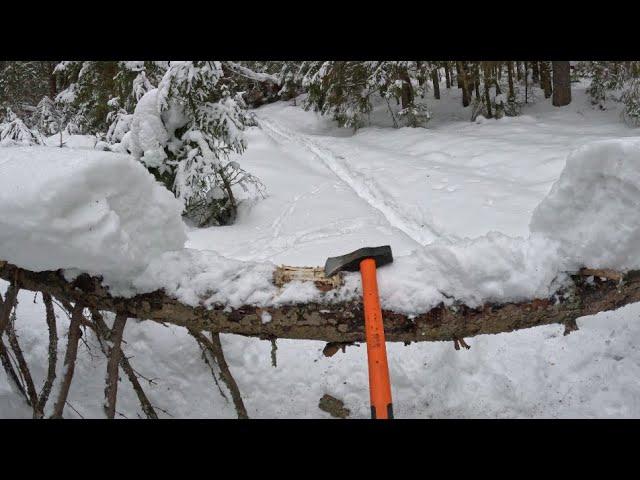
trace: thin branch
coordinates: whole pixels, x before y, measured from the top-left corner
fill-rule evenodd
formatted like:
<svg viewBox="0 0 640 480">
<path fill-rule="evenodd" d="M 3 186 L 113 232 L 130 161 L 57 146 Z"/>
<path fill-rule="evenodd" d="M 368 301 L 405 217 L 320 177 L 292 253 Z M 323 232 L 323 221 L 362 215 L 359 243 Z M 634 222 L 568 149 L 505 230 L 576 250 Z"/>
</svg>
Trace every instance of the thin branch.
<svg viewBox="0 0 640 480">
<path fill-rule="evenodd" d="M 62 416 L 73 377 L 77 357 L 78 345 L 81 333 L 80 327 L 82 314 L 84 308 L 84 304 L 80 302 L 76 302 L 71 315 L 71 320 L 69 328 L 67 346 L 64 361 L 64 374 L 61 386 L 59 391 L 57 400 L 54 406 L 54 410 L 51 418 L 62 418 Z"/>
<path fill-rule="evenodd" d="M 40 412 L 37 410 L 38 402 L 38 397 L 30 370 L 26 361 L 23 353 L 19 344 L 17 335 L 15 331 L 15 310 L 12 319 L 6 327 L 6 331 L 10 346 L 16 359 L 19 373 L 23 381 L 23 384 L 26 388 L 27 395 L 29 400 L 29 404 L 32 408 L 34 418 L 41 418 Z"/>
<path fill-rule="evenodd" d="M 46 320 L 49 334 L 48 357 L 48 368 L 46 380 L 39 394 L 37 411 L 44 413 L 44 409 L 49 397 L 53 383 L 56 377 L 57 355 L 57 344 L 58 340 L 57 333 L 56 318 L 53 306 L 51 294 L 43 293 L 43 300 L 46 312 Z"/>
<path fill-rule="evenodd" d="M 26 391 L 17 374 L 13 366 L 7 349 L 3 342 L 0 336 L 0 360 L 10 382 L 12 382 L 14 386 L 22 395 L 25 399 L 28 405 L 29 403 L 29 398 Z"/>
<path fill-rule="evenodd" d="M 122 355 L 120 359 L 120 365 L 127 376 L 139 400 L 141 407 L 148 419 L 158 419 L 157 413 L 145 393 L 134 370 L 125 355 Z M 108 329 L 101 314 L 98 310 L 91 309 L 91 314 L 94 326 L 93 329 L 100 344 L 101 348 L 106 356 L 106 347 L 102 340 L 108 331 Z"/>
<path fill-rule="evenodd" d="M 122 355 L 121 345 L 124 328 L 127 320 L 127 315 L 117 314 L 111 331 L 110 340 L 111 346 L 108 351 L 108 358 L 106 378 L 105 397 L 106 404 L 105 411 L 107 418 L 112 419 L 114 418 L 116 410 L 115 411 L 117 397 L 118 377 L 119 366 Z"/>
<path fill-rule="evenodd" d="M 220 370 L 220 375 L 231 394 L 232 398 L 239 419 L 249 419 L 248 415 L 238 386 L 230 370 L 225 358 L 220 339 L 219 332 L 211 332 L 211 339 L 207 338 L 203 333 L 195 331 L 189 331 L 196 339 L 201 346 L 205 348 L 211 353 L 216 364 Z"/>
</svg>

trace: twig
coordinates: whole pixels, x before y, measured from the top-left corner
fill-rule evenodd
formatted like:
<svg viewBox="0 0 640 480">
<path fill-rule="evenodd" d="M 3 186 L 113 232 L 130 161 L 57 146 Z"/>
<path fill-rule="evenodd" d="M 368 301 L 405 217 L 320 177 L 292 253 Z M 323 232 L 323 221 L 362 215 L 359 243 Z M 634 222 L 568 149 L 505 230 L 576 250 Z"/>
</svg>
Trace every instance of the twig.
<svg viewBox="0 0 640 480">
<path fill-rule="evenodd" d="M 52 416 L 52 418 L 62 418 L 63 411 L 70 388 L 75 368 L 75 364 L 77 356 L 78 346 L 81 333 L 80 327 L 82 314 L 84 307 L 84 303 L 77 302 L 72 312 L 68 335 L 68 339 L 64 362 L 64 375 Z"/>
<path fill-rule="evenodd" d="M 122 355 L 121 345 L 124 328 L 127 320 L 127 315 L 117 314 L 112 328 L 110 337 L 111 341 L 111 346 L 108 351 L 108 359 L 106 376 L 105 399 L 106 400 L 105 411 L 107 418 L 113 419 L 115 415 L 115 410 L 117 397 L 118 375 L 119 366 Z"/>
<path fill-rule="evenodd" d="M 24 397 L 28 405 L 29 403 L 29 399 L 26 392 L 24 387 L 21 382 L 13 366 L 7 349 L 3 342 L 0 336 L 0 362 L 1 362 L 9 380 L 12 382 L 17 389 Z"/>
<path fill-rule="evenodd" d="M 189 331 L 196 339 L 202 348 L 212 355 L 213 359 L 220 370 L 220 376 L 230 392 L 238 418 L 245 419 L 249 418 L 239 389 L 226 361 L 218 332 L 211 331 L 211 339 L 207 338 L 202 332 L 190 329 Z M 207 362 L 212 367 L 212 363 Z"/>
<path fill-rule="evenodd" d="M 43 300 L 46 312 L 46 319 L 49 335 L 48 358 L 48 368 L 46 380 L 41 390 L 38 400 L 37 410 L 43 414 L 45 406 L 48 400 L 53 383 L 56 377 L 57 355 L 57 345 L 58 339 L 57 334 L 56 319 L 51 295 L 47 293 L 43 293 Z"/>
<path fill-rule="evenodd" d="M 15 310 L 12 319 L 6 327 L 6 331 L 10 346 L 16 359 L 19 373 L 23 381 L 23 384 L 26 388 L 26 392 L 29 400 L 28 404 L 32 407 L 34 418 L 40 418 L 41 416 L 37 409 L 38 403 L 38 397 L 30 370 L 22 352 L 15 330 Z"/>
</svg>

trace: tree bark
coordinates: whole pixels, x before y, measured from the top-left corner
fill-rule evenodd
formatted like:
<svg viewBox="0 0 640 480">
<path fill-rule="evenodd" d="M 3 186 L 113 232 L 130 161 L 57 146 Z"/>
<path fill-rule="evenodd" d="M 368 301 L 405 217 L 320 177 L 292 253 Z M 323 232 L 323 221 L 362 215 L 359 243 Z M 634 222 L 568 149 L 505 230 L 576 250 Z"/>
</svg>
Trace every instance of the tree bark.
<svg viewBox="0 0 640 480">
<path fill-rule="evenodd" d="M 361 342 L 365 340 L 362 305 L 360 301 L 323 304 L 310 303 L 264 308 L 248 305 L 232 309 L 217 305 L 210 309 L 185 305 L 161 291 L 138 295 L 131 298 L 112 297 L 97 278 L 81 275 L 72 282 L 66 281 L 60 272 L 31 272 L 0 261 L 0 278 L 9 279 L 17 278 L 22 289 L 45 292 L 67 302 L 82 302 L 91 309 L 122 313 L 130 317 L 168 323 L 196 330 L 236 334 L 267 339 L 280 338 L 316 340 L 328 342 Z M 573 275 L 573 285 L 569 290 L 557 292 L 552 299 L 535 299 L 518 303 L 488 304 L 474 308 L 457 303 L 454 308 L 440 305 L 427 312 L 409 316 L 391 311 L 383 311 L 385 334 L 388 341 L 410 342 L 427 341 L 447 341 L 483 334 L 492 334 L 554 323 L 567 324 L 579 317 L 617 308 L 627 304 L 640 301 L 640 271 L 632 271 L 623 276 L 622 280 L 614 279 L 600 281 L 597 277 L 593 285 L 587 284 L 580 273 Z M 261 321 L 265 311 L 271 315 L 272 320 L 266 324 Z"/>
<path fill-rule="evenodd" d="M 76 300 L 75 306 L 72 312 L 68 335 L 68 339 L 64 362 L 65 371 L 51 418 L 62 418 L 63 413 L 73 377 L 77 355 L 79 340 L 81 336 L 81 332 L 80 327 L 84 305 L 81 300 Z"/>
<path fill-rule="evenodd" d="M 553 75 L 553 98 L 552 102 L 554 106 L 565 106 L 571 103 L 570 73 L 570 65 L 568 61 L 552 61 Z"/>
<path fill-rule="evenodd" d="M 544 91 L 545 98 L 549 98 L 552 94 L 551 77 L 549 67 L 549 62 L 543 60 L 540 64 L 540 80 L 541 86 Z"/>
<path fill-rule="evenodd" d="M 436 99 L 440 99 L 439 77 L 437 68 L 432 71 L 431 75 L 432 75 L 433 88 L 434 92 L 434 98 Z"/>
<path fill-rule="evenodd" d="M 446 88 L 449 89 L 451 88 L 451 76 L 449 60 L 444 62 L 445 78 L 446 84 Z"/>
<path fill-rule="evenodd" d="M 540 79 L 539 72 L 539 63 L 538 61 L 534 61 L 533 63 L 532 61 L 532 83 L 534 84 L 538 83 Z"/>
<path fill-rule="evenodd" d="M 121 346 L 124 328 L 126 324 L 127 317 L 124 315 L 117 314 L 112 328 L 110 334 L 109 340 L 111 345 L 108 349 L 108 358 L 106 378 L 105 397 L 105 413 L 108 419 L 113 419 L 115 416 L 115 411 L 117 398 L 119 365 L 121 361 L 122 353 Z"/>
<path fill-rule="evenodd" d="M 490 91 L 491 77 L 491 69 L 492 67 L 491 62 L 482 62 L 483 66 L 484 80 L 484 98 L 487 110 L 487 118 L 491 118 L 493 117 L 491 105 Z"/>
<path fill-rule="evenodd" d="M 413 104 L 413 100 L 414 96 L 413 93 L 413 89 L 411 85 L 409 76 L 407 70 L 403 68 L 400 71 L 400 78 L 402 81 L 401 104 L 403 109 L 409 108 Z"/>
<path fill-rule="evenodd" d="M 463 107 L 467 107 L 470 103 L 471 97 L 470 93 L 469 76 L 467 70 L 463 62 L 457 61 L 458 75 L 458 85 L 462 90 L 462 101 Z"/>
</svg>

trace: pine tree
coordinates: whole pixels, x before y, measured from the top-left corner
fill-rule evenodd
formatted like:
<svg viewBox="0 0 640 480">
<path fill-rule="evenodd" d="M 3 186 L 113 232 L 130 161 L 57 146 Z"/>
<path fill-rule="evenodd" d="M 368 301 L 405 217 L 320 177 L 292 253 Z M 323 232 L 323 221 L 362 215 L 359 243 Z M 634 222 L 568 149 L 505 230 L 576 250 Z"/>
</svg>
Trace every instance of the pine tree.
<svg viewBox="0 0 640 480">
<path fill-rule="evenodd" d="M 11 146 L 18 145 L 22 146 L 39 145 L 44 145 L 45 143 L 44 139 L 40 133 L 37 130 L 28 128 L 22 120 L 8 107 L 5 114 L 6 123 L 0 124 L 0 146 Z"/>
<path fill-rule="evenodd" d="M 236 161 L 229 161 L 229 156 L 234 153 L 242 153 L 246 147 L 243 131 L 247 123 L 246 106 L 240 95 L 232 93 L 235 89 L 234 80 L 225 74 L 222 63 L 215 61 L 172 61 L 157 88 L 146 93 L 138 104 L 132 118 L 129 138 L 123 139 L 130 151 L 138 159 L 183 202 L 187 216 L 193 219 L 201 226 L 216 224 L 220 225 L 233 223 L 237 214 L 238 203 L 232 187 L 237 185 L 248 193 L 262 195 L 264 187 L 257 178 L 242 169 Z"/>
</svg>

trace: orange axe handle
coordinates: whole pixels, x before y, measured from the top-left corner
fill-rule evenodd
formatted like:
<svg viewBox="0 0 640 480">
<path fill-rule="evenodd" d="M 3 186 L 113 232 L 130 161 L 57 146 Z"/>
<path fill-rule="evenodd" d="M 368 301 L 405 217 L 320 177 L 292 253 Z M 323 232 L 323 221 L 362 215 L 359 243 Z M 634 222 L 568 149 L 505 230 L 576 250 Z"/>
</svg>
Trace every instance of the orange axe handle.
<svg viewBox="0 0 640 480">
<path fill-rule="evenodd" d="M 372 419 L 389 419 L 393 418 L 392 400 L 383 323 L 379 299 L 376 271 L 376 261 L 371 258 L 360 261 L 360 269 L 362 281 L 366 339 L 368 360 L 369 382 Z"/>
</svg>

